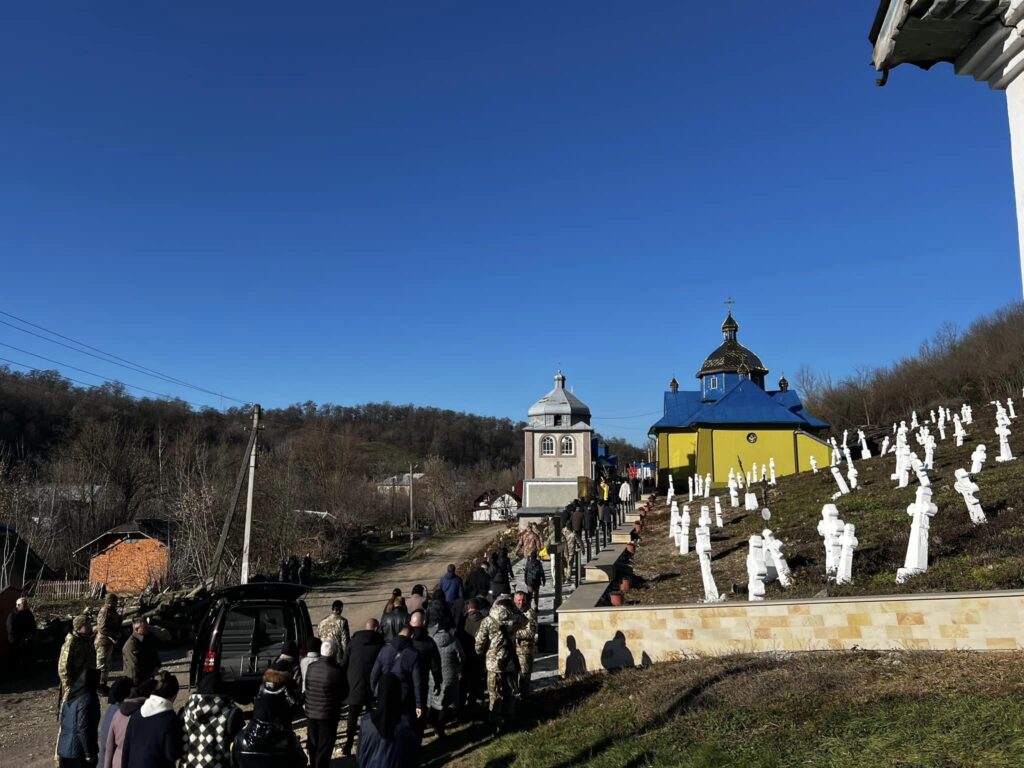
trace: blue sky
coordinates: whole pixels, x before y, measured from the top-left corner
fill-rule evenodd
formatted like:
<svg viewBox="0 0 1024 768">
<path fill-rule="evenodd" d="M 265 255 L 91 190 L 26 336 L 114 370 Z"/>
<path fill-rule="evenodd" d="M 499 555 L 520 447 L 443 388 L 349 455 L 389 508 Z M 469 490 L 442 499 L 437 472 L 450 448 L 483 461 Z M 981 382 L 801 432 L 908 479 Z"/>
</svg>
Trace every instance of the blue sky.
<svg viewBox="0 0 1024 768">
<path fill-rule="evenodd" d="M 688 388 L 704 356 L 719 342 L 724 298 L 734 297 L 741 339 L 762 357 L 774 379 L 805 364 L 838 377 L 863 364 L 884 364 L 912 351 L 944 321 L 961 325 L 1022 295 L 1004 97 L 942 65 L 929 72 L 898 68 L 885 88 L 875 87 L 867 37 L 875 2 L 730 3 L 663 2 L 455 3 L 51 3 L 38 0 L 0 8 L 0 143 L 4 150 L 0 182 L 0 309 L 209 389 L 272 406 L 308 400 L 344 403 L 391 400 L 522 419 L 561 365 L 603 432 L 641 439 L 673 374 Z M 218 399 L 140 376 L 0 326 L 0 342 L 200 403 L 221 405 Z M 0 346 L 0 357 L 59 368 Z"/>
</svg>

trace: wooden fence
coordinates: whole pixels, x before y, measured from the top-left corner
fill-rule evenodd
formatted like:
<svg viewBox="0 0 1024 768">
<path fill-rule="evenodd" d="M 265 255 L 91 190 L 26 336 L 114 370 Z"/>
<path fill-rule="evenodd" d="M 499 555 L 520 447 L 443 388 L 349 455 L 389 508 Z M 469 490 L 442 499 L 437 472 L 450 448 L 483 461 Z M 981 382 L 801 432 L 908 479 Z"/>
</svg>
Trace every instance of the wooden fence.
<svg viewBox="0 0 1024 768">
<path fill-rule="evenodd" d="M 88 580 L 54 580 L 50 581 L 42 580 L 36 583 L 33 593 L 36 598 L 67 599 L 86 597 L 91 591 L 91 586 Z"/>
</svg>

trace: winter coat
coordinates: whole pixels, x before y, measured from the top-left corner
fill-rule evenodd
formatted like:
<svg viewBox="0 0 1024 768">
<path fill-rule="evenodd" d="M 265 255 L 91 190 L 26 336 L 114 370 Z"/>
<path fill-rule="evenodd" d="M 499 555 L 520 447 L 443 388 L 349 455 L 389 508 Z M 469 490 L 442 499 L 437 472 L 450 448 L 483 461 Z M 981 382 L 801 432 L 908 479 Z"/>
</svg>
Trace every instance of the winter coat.
<svg viewBox="0 0 1024 768">
<path fill-rule="evenodd" d="M 510 582 L 511 576 L 509 572 L 508 563 L 507 559 L 503 562 L 500 558 L 492 563 L 489 573 L 490 577 L 490 592 L 496 597 L 502 594 L 509 594 L 511 590 Z"/>
<path fill-rule="evenodd" d="M 172 702 L 152 694 L 129 720 L 125 735 L 121 758 L 122 768 L 173 768 L 183 752 L 181 723 L 174 711 Z"/>
<path fill-rule="evenodd" d="M 439 585 L 445 596 L 447 603 L 452 604 L 464 597 L 464 587 L 462 579 L 457 574 L 448 572 L 441 579 Z"/>
<path fill-rule="evenodd" d="M 602 504 L 598 506 L 601 522 L 605 524 L 611 524 L 612 520 L 612 505 L 609 503 Z"/>
<path fill-rule="evenodd" d="M 579 534 L 583 531 L 585 517 L 583 509 L 580 507 L 576 507 L 572 513 L 569 522 L 569 527 L 574 533 Z"/>
<path fill-rule="evenodd" d="M 391 739 L 385 739 L 376 728 L 370 713 L 365 714 L 361 720 L 357 763 L 360 768 L 415 768 L 419 763 L 419 737 L 416 724 L 412 715 L 407 712 L 402 715 Z"/>
<path fill-rule="evenodd" d="M 465 661 L 465 656 L 462 646 L 456 639 L 453 631 L 446 629 L 438 629 L 431 636 L 436 647 L 441 668 L 441 680 L 439 686 L 436 680 L 429 690 L 428 705 L 431 709 L 440 710 L 457 706 L 459 700 L 459 676 Z"/>
<path fill-rule="evenodd" d="M 426 709 L 426 689 L 420 667 L 420 655 L 410 639 L 400 635 L 382 649 L 378 655 L 371 672 L 370 681 L 371 691 L 375 692 L 380 676 L 386 672 L 390 672 L 398 677 L 402 688 L 403 706 L 411 713 L 415 708 Z"/>
<path fill-rule="evenodd" d="M 527 561 L 525 566 L 524 579 L 526 583 L 529 587 L 538 587 L 546 582 L 546 576 L 542 562 L 538 559 L 532 559 Z"/>
<path fill-rule="evenodd" d="M 305 714 L 311 720 L 337 721 L 340 717 L 342 705 L 348 693 L 348 684 L 346 674 L 332 657 L 325 657 L 308 666 L 305 684 Z"/>
<path fill-rule="evenodd" d="M 598 514 L 598 510 L 596 504 L 589 504 L 585 512 L 585 529 L 588 536 L 592 536 L 596 529 Z"/>
<path fill-rule="evenodd" d="M 421 626 L 413 629 L 411 639 L 413 646 L 419 654 L 419 667 L 423 682 L 424 691 L 430 691 L 432 686 L 440 685 L 443 677 L 440 656 L 436 644 L 430 636 L 427 629 Z"/>
<path fill-rule="evenodd" d="M 60 729 L 57 746 L 57 755 L 62 758 L 80 759 L 98 757 L 98 742 L 97 735 L 100 719 L 100 704 L 95 691 L 83 690 L 64 702 L 61 708 Z"/>
<path fill-rule="evenodd" d="M 384 614 L 380 623 L 381 632 L 384 638 L 385 642 L 389 643 L 397 637 L 401 629 L 408 624 L 409 618 L 409 614 L 405 609 L 388 611 Z"/>
<path fill-rule="evenodd" d="M 487 615 L 482 611 L 478 610 L 467 613 L 463 627 L 463 631 L 469 638 L 469 644 L 472 648 L 481 624 Z"/>
<path fill-rule="evenodd" d="M 276 669 L 272 667 L 266 670 L 254 703 L 253 717 L 269 723 L 274 723 L 286 728 L 291 728 L 293 717 L 298 708 L 299 702 L 294 692 L 291 673 L 285 670 Z"/>
<path fill-rule="evenodd" d="M 119 704 L 110 704 L 104 712 L 100 722 L 98 738 L 98 758 L 97 765 L 100 766 L 104 765 L 105 759 L 105 750 L 108 736 L 113 719 L 119 708 Z"/>
<path fill-rule="evenodd" d="M 112 719 L 105 743 L 103 768 L 122 768 L 122 752 L 125 741 L 127 727 L 131 716 L 138 711 L 146 700 L 144 697 L 127 699 L 119 705 Z"/>
<path fill-rule="evenodd" d="M 347 702 L 350 706 L 358 704 L 367 705 L 372 701 L 372 691 L 370 685 L 370 675 L 378 655 L 385 644 L 383 636 L 378 632 L 371 630 L 360 630 L 352 635 L 342 665 L 346 672 L 349 692 Z"/>
<path fill-rule="evenodd" d="M 486 669 L 490 672 L 503 672 L 515 656 L 515 635 L 527 622 L 526 618 L 512 606 L 503 601 L 495 604 L 486 618 L 482 623 L 476 637 L 475 650 L 478 656 L 485 656 Z"/>
<path fill-rule="evenodd" d="M 37 632 L 37 623 L 31 610 L 26 608 L 20 611 L 16 610 L 8 615 L 6 621 L 6 627 L 9 643 L 12 645 L 17 645 L 27 640 Z"/>
<path fill-rule="evenodd" d="M 182 711 L 182 721 L 184 752 L 180 765 L 184 768 L 231 768 L 231 746 L 234 738 L 244 725 L 244 717 L 240 709 L 229 699 L 220 695 L 195 692 L 190 695 Z"/>
<path fill-rule="evenodd" d="M 321 641 L 332 639 L 338 644 L 335 659 L 340 664 L 350 638 L 349 627 L 347 619 L 339 613 L 333 613 L 321 621 L 317 629 L 317 635 Z"/>
<path fill-rule="evenodd" d="M 254 718 L 236 736 L 232 745 L 233 764 L 239 768 L 304 768 L 307 764 L 306 754 L 301 747 L 298 738 L 292 729 Z"/>
<path fill-rule="evenodd" d="M 449 603 L 439 599 L 432 599 L 428 605 L 426 613 L 426 621 L 428 628 L 439 627 L 437 626 L 448 628 L 452 626 L 450 607 Z"/>
<path fill-rule="evenodd" d="M 528 528 L 520 534 L 517 546 L 517 551 L 522 551 L 523 555 L 527 557 L 531 554 L 539 552 L 542 547 L 542 542 L 538 533 L 533 528 Z"/>
<path fill-rule="evenodd" d="M 143 681 L 152 677 L 159 668 L 161 663 L 157 649 L 157 638 L 152 634 L 140 635 L 134 631 L 122 647 L 124 675 L 129 677 L 135 687 Z"/>
<path fill-rule="evenodd" d="M 468 597 L 486 597 L 490 589 L 490 577 L 488 572 L 484 566 L 475 569 L 467 578 L 467 589 Z"/>
</svg>

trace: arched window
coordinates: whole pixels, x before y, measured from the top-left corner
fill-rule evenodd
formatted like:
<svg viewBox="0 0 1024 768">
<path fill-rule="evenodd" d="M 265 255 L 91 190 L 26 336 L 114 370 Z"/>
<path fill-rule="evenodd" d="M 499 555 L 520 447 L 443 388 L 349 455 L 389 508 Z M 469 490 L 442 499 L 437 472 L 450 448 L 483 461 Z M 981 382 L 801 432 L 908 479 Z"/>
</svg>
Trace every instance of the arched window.
<svg viewBox="0 0 1024 768">
<path fill-rule="evenodd" d="M 555 441 L 553 437 L 549 436 L 542 437 L 541 446 L 541 456 L 555 456 Z"/>
<path fill-rule="evenodd" d="M 561 440 L 561 455 L 571 456 L 574 455 L 574 441 L 572 437 L 568 436 L 564 436 Z"/>
</svg>

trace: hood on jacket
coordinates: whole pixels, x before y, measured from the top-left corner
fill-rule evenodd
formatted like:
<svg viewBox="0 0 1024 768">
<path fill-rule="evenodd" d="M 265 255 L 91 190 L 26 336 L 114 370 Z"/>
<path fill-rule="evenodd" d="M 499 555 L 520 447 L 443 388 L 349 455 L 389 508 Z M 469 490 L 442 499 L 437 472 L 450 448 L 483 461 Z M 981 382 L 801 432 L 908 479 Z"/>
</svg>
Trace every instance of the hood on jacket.
<svg viewBox="0 0 1024 768">
<path fill-rule="evenodd" d="M 119 710 L 124 717 L 129 717 L 139 710 L 146 701 L 146 697 L 138 697 L 126 699 L 119 705 Z"/>
<path fill-rule="evenodd" d="M 411 646 L 412 642 L 410 639 L 402 635 L 396 635 L 390 644 L 399 652 Z"/>
<path fill-rule="evenodd" d="M 152 693 L 141 706 L 139 712 L 143 718 L 147 718 L 163 712 L 174 712 L 173 701 L 167 699 Z"/>
<path fill-rule="evenodd" d="M 509 622 L 513 616 L 514 607 L 505 602 L 501 601 L 494 604 L 491 609 L 489 616 L 493 618 L 500 623 L 505 624 Z"/>
<path fill-rule="evenodd" d="M 443 648 L 455 642 L 455 638 L 450 630 L 438 628 L 431 636 L 438 648 Z"/>
<path fill-rule="evenodd" d="M 264 671 L 263 679 L 266 688 L 272 691 L 284 688 L 291 680 L 292 676 L 289 671 L 271 667 Z"/>
</svg>

